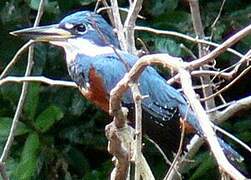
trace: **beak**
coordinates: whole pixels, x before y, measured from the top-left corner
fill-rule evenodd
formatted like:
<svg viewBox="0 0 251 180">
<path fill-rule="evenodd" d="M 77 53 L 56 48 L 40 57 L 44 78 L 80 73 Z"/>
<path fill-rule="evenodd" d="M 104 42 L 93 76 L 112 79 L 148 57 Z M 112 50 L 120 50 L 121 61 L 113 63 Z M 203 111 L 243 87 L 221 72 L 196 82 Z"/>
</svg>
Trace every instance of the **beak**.
<svg viewBox="0 0 251 180">
<path fill-rule="evenodd" d="M 46 42 L 53 41 L 60 41 L 74 37 L 75 36 L 71 34 L 71 32 L 59 27 L 58 23 L 54 25 L 51 25 L 38 27 L 28 28 L 11 32 L 10 33 L 11 35 L 25 37 L 25 38 L 32 39 L 38 41 L 42 41 Z"/>
</svg>

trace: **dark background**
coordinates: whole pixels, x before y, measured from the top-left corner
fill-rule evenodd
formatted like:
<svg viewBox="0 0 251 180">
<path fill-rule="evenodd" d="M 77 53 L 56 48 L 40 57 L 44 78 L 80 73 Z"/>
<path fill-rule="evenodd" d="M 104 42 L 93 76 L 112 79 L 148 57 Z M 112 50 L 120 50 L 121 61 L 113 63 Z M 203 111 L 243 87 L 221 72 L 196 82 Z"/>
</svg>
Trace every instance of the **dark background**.
<svg viewBox="0 0 251 180">
<path fill-rule="evenodd" d="M 43 84 L 31 83 L 29 87 L 29 93 L 20 120 L 13 145 L 6 165 L 8 174 L 13 179 L 107 179 L 112 169 L 111 157 L 106 150 L 107 142 L 104 133 L 104 126 L 110 122 L 110 118 L 85 100 L 76 89 L 57 87 L 51 87 Z M 36 16 L 39 0 L 0 0 L 0 70 L 1 72 L 25 41 L 25 40 L 10 36 L 8 32 L 26 27 L 31 27 Z M 149 0 L 144 2 L 141 14 L 147 19 L 138 21 L 138 24 L 153 27 L 160 29 L 177 31 L 195 37 L 192 25 L 188 1 L 184 0 Z M 216 30 L 212 41 L 220 43 L 242 28 L 250 24 L 251 14 L 251 3 L 246 0 L 232 0 L 226 2 L 221 17 L 215 26 Z M 35 64 L 32 74 L 45 76 L 53 79 L 64 80 L 70 80 L 65 63 L 63 50 L 46 44 L 37 44 L 35 50 Z M 0 152 L 2 152 L 16 108 L 22 85 L 13 83 L 0 86 Z M 148 33 L 136 33 L 144 41 L 151 52 L 167 52 L 173 55 L 182 57 L 187 60 L 191 60 L 191 56 L 180 47 L 181 42 L 197 56 L 197 45 L 179 38 L 160 36 Z M 48 0 L 42 20 L 41 25 L 56 23 L 66 15 L 79 10 L 93 10 L 95 6 L 95 0 Z M 219 176 L 216 163 L 211 155 L 204 146 L 194 159 L 196 161 L 186 168 L 185 179 L 215 179 Z M 223 124 L 224 128 L 238 137 L 248 144 L 251 145 L 251 111 L 237 113 L 238 114 Z M 207 37 L 211 34 L 211 25 L 219 12 L 221 1 L 216 0 L 200 1 L 201 14 Z M 158 152 L 149 142 L 145 142 L 144 153 L 157 179 L 162 179 L 167 167 Z M 251 95 L 250 73 L 242 78 L 224 94 L 227 101 L 236 100 Z M 217 67 L 221 68 L 226 67 L 238 61 L 238 58 L 229 53 L 225 53 L 217 59 Z M 25 70 L 27 58 L 24 54 L 9 74 L 23 76 Z M 250 154 L 234 142 L 229 141 L 246 159 L 243 165 L 247 172 L 251 172 L 250 161 Z M 249 36 L 233 47 L 243 54 L 251 47 L 251 37 Z M 119 1 L 121 6 L 128 7 L 127 1 Z M 166 71 L 162 71 L 163 75 L 168 76 Z"/>
</svg>

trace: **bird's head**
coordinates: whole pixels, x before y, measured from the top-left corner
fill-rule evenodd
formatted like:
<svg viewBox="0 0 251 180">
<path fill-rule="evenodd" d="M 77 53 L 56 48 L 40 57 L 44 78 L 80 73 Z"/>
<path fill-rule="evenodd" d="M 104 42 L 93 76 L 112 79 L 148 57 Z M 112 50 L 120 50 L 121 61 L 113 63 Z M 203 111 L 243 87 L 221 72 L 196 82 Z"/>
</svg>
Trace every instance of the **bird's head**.
<svg viewBox="0 0 251 180">
<path fill-rule="evenodd" d="M 119 44 L 116 36 L 113 31 L 112 27 L 104 20 L 102 16 L 92 12 L 88 11 L 80 11 L 67 16 L 63 19 L 57 24 L 50 25 L 30 28 L 19 30 L 9 33 L 16 36 L 21 36 L 38 41 L 47 42 L 67 49 L 71 48 L 71 49 L 83 47 L 90 44 L 97 46 L 102 47 L 109 45 L 113 45 L 115 48 L 119 48 Z"/>
</svg>

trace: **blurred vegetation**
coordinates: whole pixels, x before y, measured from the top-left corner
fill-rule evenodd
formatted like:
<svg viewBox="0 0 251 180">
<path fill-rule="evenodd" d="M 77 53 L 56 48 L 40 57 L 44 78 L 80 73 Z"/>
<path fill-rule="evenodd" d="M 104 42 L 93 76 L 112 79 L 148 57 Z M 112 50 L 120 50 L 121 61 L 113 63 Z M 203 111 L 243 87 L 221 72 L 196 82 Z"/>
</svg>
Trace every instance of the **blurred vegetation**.
<svg viewBox="0 0 251 180">
<path fill-rule="evenodd" d="M 29 92 L 18 127 L 13 145 L 7 161 L 7 171 L 11 178 L 27 180 L 32 179 L 107 179 L 112 168 L 111 157 L 106 151 L 107 141 L 104 134 L 104 126 L 110 122 L 108 116 L 97 109 L 83 98 L 76 89 L 52 87 L 46 85 L 31 83 L 29 87 Z M 0 0 L 0 71 L 2 71 L 15 53 L 25 41 L 9 35 L 10 31 L 32 26 L 38 9 L 39 0 Z M 194 36 L 188 2 L 184 0 L 146 0 L 141 13 L 147 20 L 140 20 L 138 24 L 162 29 L 171 30 Z M 226 2 L 221 17 L 215 27 L 213 41 L 220 43 L 237 31 L 249 24 L 251 17 L 251 4 L 246 0 L 232 0 Z M 32 75 L 43 75 L 55 79 L 70 80 L 64 60 L 64 54 L 62 50 L 53 46 L 42 44 L 38 44 L 35 49 L 35 63 Z M 21 84 L 6 84 L 0 87 L 0 151 L 1 153 L 7 138 L 21 89 Z M 197 55 L 197 45 L 174 37 L 157 36 L 149 33 L 138 33 L 137 35 L 143 39 L 151 52 L 167 52 L 173 55 L 182 57 L 188 61 L 192 56 L 179 46 L 183 44 Z M 41 24 L 49 24 L 57 22 L 67 14 L 79 10 L 93 10 L 95 6 L 95 0 L 47 0 L 45 11 Z M 204 147 L 195 158 L 195 162 L 186 168 L 185 179 L 217 179 L 218 175 L 214 160 Z M 248 144 L 251 145 L 251 112 L 240 113 L 224 124 L 225 128 Z M 221 1 L 217 0 L 200 1 L 203 21 L 207 37 L 212 33 L 211 25 L 219 12 Z M 157 179 L 161 179 L 165 172 L 166 166 L 161 156 L 150 143 L 146 141 L 144 149 L 147 158 Z M 250 73 L 224 94 L 228 101 L 251 95 Z M 15 66 L 9 74 L 23 76 L 27 57 L 24 55 Z M 225 67 L 239 60 L 228 53 L 218 57 L 219 67 Z M 251 47 L 251 36 L 236 44 L 234 48 L 243 53 Z M 251 172 L 251 158 L 245 150 L 233 143 L 238 151 L 242 153 L 245 158 L 247 172 Z M 120 1 L 120 5 L 127 7 L 127 1 Z"/>
</svg>

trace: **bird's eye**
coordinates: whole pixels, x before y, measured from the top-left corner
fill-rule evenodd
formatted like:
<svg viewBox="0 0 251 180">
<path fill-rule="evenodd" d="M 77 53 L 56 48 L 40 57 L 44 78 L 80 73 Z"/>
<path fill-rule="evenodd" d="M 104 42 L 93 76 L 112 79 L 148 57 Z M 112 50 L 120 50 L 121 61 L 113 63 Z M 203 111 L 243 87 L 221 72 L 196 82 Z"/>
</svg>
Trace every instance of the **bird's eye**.
<svg viewBox="0 0 251 180">
<path fill-rule="evenodd" d="M 75 29 L 79 32 L 85 32 L 86 30 L 86 28 L 84 24 L 80 24 L 76 26 L 75 25 Z"/>
</svg>

